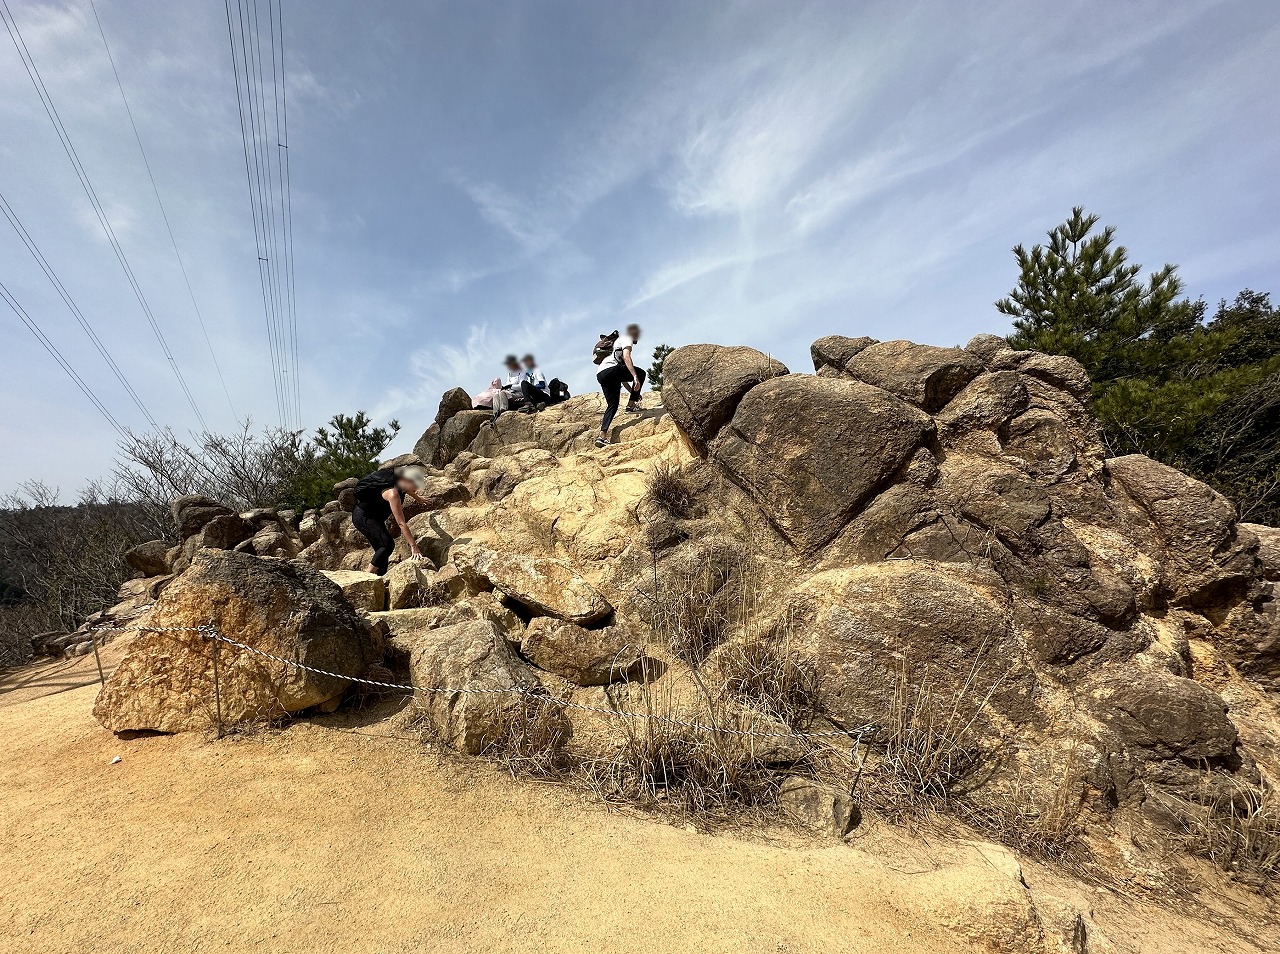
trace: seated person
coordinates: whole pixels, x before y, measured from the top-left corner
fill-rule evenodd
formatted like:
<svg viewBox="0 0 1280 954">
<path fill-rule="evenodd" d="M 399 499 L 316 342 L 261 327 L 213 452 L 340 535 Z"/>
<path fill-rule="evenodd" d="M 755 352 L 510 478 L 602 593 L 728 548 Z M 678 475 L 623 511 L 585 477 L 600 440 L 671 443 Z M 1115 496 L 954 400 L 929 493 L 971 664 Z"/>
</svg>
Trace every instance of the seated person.
<svg viewBox="0 0 1280 954">
<path fill-rule="evenodd" d="M 529 404 L 524 410 L 540 410 L 552 402 L 547 379 L 543 373 L 538 367 L 535 357 L 531 354 L 527 354 L 522 358 L 523 372 L 520 386 L 522 395 Z"/>
<path fill-rule="evenodd" d="M 524 373 L 521 386 L 522 395 L 528 403 L 522 410 L 532 412 L 567 400 L 570 395 L 567 386 L 558 377 L 549 383 L 537 364 L 536 360 L 532 354 L 526 354 L 522 360 Z"/>
<path fill-rule="evenodd" d="M 494 395 L 492 403 L 493 416 L 495 420 L 504 412 L 518 408 L 527 401 L 521 390 L 521 384 L 525 378 L 525 373 L 521 366 L 520 362 L 515 355 L 508 355 L 505 360 L 507 374 L 500 390 Z"/>
</svg>

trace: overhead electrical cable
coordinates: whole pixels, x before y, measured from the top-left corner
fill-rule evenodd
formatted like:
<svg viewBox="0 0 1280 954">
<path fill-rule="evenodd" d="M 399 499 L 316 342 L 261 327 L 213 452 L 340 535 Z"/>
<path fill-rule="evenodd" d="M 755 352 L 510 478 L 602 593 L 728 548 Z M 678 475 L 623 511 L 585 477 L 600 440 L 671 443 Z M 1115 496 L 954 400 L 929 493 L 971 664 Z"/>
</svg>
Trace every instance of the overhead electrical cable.
<svg viewBox="0 0 1280 954">
<path fill-rule="evenodd" d="M 200 309 L 184 262 L 147 155 L 100 18 L 94 0 L 90 0 L 90 5 L 128 117 L 147 173 L 151 183 L 171 244 L 188 292 L 196 318 L 234 420 L 238 416 Z"/>
<path fill-rule="evenodd" d="M 270 162 L 270 151 L 267 147 L 268 125 L 261 78 L 261 45 L 256 22 L 256 2 L 247 8 L 242 0 L 237 0 L 234 18 L 229 0 L 223 0 L 226 10 L 251 209 L 254 226 L 273 380 L 281 424 L 287 427 L 295 421 L 289 378 L 289 358 L 283 289 L 280 279 L 278 230 Z"/>
<path fill-rule="evenodd" d="M 26 326 L 110 425 L 114 428 L 123 439 L 129 440 L 130 436 L 88 385 L 75 370 L 43 331 L 38 324 L 15 299 L 4 284 L 0 281 L 0 296 Z"/>
<path fill-rule="evenodd" d="M 0 7 L 4 12 L 3 19 L 26 70 L 36 89 L 46 112 L 82 186 L 152 330 L 178 382 L 202 429 L 207 430 L 207 424 L 157 321 L 100 201 L 47 89 L 6 0 L 0 0 Z"/>
<path fill-rule="evenodd" d="M 283 26 L 283 0 L 275 0 L 280 69 L 278 122 L 277 129 L 277 147 L 280 151 L 277 158 L 277 170 L 283 169 L 281 188 L 283 200 L 283 210 L 282 223 L 284 234 L 286 277 L 286 290 L 289 309 L 288 317 L 292 364 L 294 368 L 293 383 L 296 414 L 301 418 L 301 398 L 300 365 L 298 353 L 297 316 L 292 226 L 291 179 L 289 167 L 287 105 L 287 76 L 285 66 L 285 52 Z"/>
<path fill-rule="evenodd" d="M 3 194 L 0 192 L 0 210 L 4 215 L 66 304 L 101 356 L 152 427 L 158 430 L 160 426 L 129 381 L 59 278 Z"/>
</svg>

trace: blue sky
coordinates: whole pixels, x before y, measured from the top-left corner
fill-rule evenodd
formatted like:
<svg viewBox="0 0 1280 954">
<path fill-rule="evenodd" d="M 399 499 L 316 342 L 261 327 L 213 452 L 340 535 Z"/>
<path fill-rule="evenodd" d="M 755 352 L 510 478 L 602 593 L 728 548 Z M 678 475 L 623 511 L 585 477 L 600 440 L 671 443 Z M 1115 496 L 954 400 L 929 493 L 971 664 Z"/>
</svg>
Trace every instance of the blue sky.
<svg viewBox="0 0 1280 954">
<path fill-rule="evenodd" d="M 284 0 L 302 421 L 311 428 L 338 411 L 362 410 L 405 425 L 397 450 L 411 446 L 447 386 L 482 389 L 506 352 L 531 350 L 578 391 L 594 386 L 586 348 L 598 333 L 637 320 L 650 343 L 748 343 L 806 371 L 808 342 L 831 332 L 952 344 L 1007 327 L 992 305 L 1016 280 L 1010 246 L 1035 241 L 1080 203 L 1114 226 L 1139 263 L 1178 263 L 1191 295 L 1216 301 L 1245 287 L 1280 292 L 1280 7 L 1271 2 L 767 2 L 417 2 Z M 98 0 L 99 11 L 238 416 L 273 425 L 277 417 L 223 3 L 206 1 Z M 191 306 L 87 1 L 8 3 L 206 420 L 217 430 L 234 423 Z M 0 188 L 156 418 L 182 432 L 196 423 L 83 194 L 7 34 L 0 31 Z M 36 476 L 71 491 L 110 469 L 116 436 L 6 308 L 1 318 L 0 492 Z M 120 420 L 136 428 L 146 423 L 6 223 L 0 221 L 0 278 Z"/>
</svg>

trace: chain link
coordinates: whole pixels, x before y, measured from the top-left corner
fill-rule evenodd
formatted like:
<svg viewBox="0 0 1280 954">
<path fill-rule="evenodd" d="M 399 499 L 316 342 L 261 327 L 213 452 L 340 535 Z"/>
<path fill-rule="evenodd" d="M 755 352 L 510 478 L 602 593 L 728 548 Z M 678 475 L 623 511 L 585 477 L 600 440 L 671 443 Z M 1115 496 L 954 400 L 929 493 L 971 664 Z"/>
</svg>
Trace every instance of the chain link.
<svg viewBox="0 0 1280 954">
<path fill-rule="evenodd" d="M 214 625 L 207 624 L 193 627 L 131 627 L 103 626 L 91 627 L 97 630 L 163 632 L 192 632 L 301 671 L 393 691 L 411 693 L 494 695 L 505 694 L 528 696 L 560 707 L 609 717 L 645 720 L 721 735 L 740 737 L 800 739 L 842 737 L 858 740 L 875 729 L 875 725 L 866 725 L 856 729 L 815 732 L 787 731 L 759 731 L 752 729 L 733 729 L 680 718 L 591 706 L 550 695 L 543 690 L 517 686 L 490 688 L 466 687 L 428 687 L 380 681 L 328 671 L 273 654 L 221 634 Z"/>
</svg>

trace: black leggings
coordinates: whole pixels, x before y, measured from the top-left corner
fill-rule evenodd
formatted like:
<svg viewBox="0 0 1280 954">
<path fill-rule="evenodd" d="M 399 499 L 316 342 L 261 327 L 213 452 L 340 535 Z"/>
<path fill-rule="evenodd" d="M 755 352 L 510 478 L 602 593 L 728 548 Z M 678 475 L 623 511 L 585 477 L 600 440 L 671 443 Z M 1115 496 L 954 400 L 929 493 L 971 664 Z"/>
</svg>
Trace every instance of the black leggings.
<svg viewBox="0 0 1280 954">
<path fill-rule="evenodd" d="M 606 434 L 619 408 L 621 390 L 625 387 L 632 401 L 638 399 L 646 378 L 646 371 L 641 368 L 635 368 L 635 376 L 639 382 L 639 387 L 634 387 L 631 383 L 632 376 L 624 362 L 598 372 L 597 378 L 606 400 L 606 410 L 602 420 L 601 431 Z"/>
<path fill-rule="evenodd" d="M 386 574 L 389 559 L 395 548 L 395 541 L 385 524 L 385 520 L 366 515 L 358 503 L 351 515 L 352 523 L 359 532 L 364 535 L 374 549 L 371 564 L 379 574 Z"/>
</svg>

